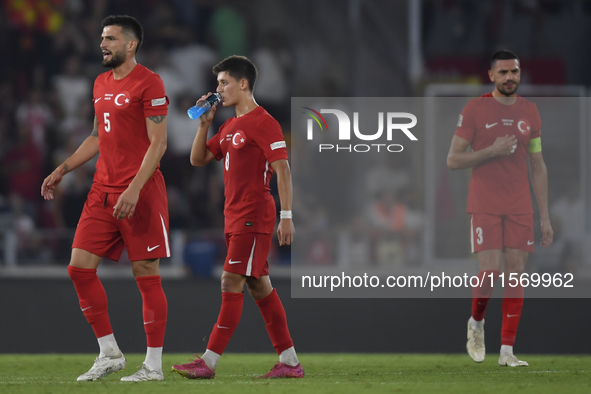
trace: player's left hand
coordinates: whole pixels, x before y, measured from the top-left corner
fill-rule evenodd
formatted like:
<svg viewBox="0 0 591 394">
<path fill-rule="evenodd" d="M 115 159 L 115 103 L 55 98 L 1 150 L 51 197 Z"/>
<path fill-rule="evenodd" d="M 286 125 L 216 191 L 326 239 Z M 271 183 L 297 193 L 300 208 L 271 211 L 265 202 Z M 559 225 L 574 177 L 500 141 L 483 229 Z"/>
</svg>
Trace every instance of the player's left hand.
<svg viewBox="0 0 591 394">
<path fill-rule="evenodd" d="M 278 240 L 280 246 L 286 245 L 290 245 L 293 241 L 293 237 L 295 233 L 294 225 L 291 219 L 281 219 L 278 226 L 277 231 Z"/>
<path fill-rule="evenodd" d="M 553 230 L 549 219 L 545 219 L 541 221 L 541 227 L 542 233 L 541 246 L 542 248 L 546 248 L 548 247 L 552 244 L 553 240 Z"/>
<path fill-rule="evenodd" d="M 126 217 L 131 219 L 135 211 L 136 206 L 139 199 L 139 191 L 132 187 L 128 187 L 119 197 L 116 204 L 113 208 L 113 217 L 116 217 L 118 219 L 125 219 Z"/>
</svg>

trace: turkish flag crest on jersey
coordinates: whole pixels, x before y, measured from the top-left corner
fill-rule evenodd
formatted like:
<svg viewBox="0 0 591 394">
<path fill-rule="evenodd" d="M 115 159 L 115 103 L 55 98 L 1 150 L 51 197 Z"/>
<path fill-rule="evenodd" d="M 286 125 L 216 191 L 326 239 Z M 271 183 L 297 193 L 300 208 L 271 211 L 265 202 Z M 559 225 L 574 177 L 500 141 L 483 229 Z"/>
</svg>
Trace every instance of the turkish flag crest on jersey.
<svg viewBox="0 0 591 394">
<path fill-rule="evenodd" d="M 245 133 L 241 130 L 237 130 L 234 134 L 232 138 L 232 146 L 236 149 L 240 149 L 244 146 L 246 142 L 246 138 Z"/>
<path fill-rule="evenodd" d="M 124 109 L 128 107 L 131 101 L 131 98 L 129 92 L 125 91 L 123 91 L 115 95 L 114 102 L 115 106 L 119 109 Z"/>
<path fill-rule="evenodd" d="M 531 126 L 527 119 L 520 119 L 517 124 L 517 126 L 519 130 L 522 134 L 529 134 L 531 131 Z"/>
</svg>

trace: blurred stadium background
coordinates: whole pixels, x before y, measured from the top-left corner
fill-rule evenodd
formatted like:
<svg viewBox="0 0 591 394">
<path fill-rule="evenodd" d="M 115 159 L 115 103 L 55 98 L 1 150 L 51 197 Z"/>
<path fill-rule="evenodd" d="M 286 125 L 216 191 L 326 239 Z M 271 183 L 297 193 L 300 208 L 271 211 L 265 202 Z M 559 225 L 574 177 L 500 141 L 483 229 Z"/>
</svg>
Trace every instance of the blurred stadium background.
<svg viewBox="0 0 591 394">
<path fill-rule="evenodd" d="M 93 161 L 66 176 L 53 202 L 42 201 L 39 191 L 43 178 L 75 150 L 92 129 L 92 83 L 101 71 L 99 45 L 102 19 L 109 14 L 131 14 L 142 23 L 146 34 L 137 60 L 162 76 L 170 101 L 168 121 L 169 145 L 160 165 L 168 187 L 172 257 L 161 264 L 171 308 L 168 339 L 174 351 L 193 349 L 189 338 L 207 335 L 218 311 L 218 277 L 225 252 L 223 236 L 223 187 L 221 165 L 194 169 L 187 160 L 196 127 L 185 114 L 199 95 L 216 88 L 211 66 L 232 53 L 252 57 L 260 72 L 255 97 L 283 125 L 288 143 L 290 139 L 290 97 L 416 97 L 475 96 L 492 89 L 487 85 L 488 58 L 496 49 L 507 48 L 519 54 L 523 70 L 522 95 L 578 97 L 574 125 L 544 128 L 544 155 L 549 171 L 549 203 L 556 233 L 554 249 L 530 257 L 532 269 L 588 275 L 591 238 L 589 150 L 589 88 L 591 84 L 591 55 L 585 49 L 591 33 L 591 0 L 216 0 L 147 0 L 142 2 L 123 0 L 2 0 L 0 14 L 0 285 L 0 338 L 29 338 L 25 341 L 0 341 L 0 352 L 37 351 L 94 351 L 91 333 L 78 309 L 74 291 L 66 272 L 74 230 L 94 174 Z M 338 300 L 309 301 L 285 300 L 294 334 L 306 351 L 462 351 L 469 300 L 382 300 L 378 303 Z M 393 246 L 385 258 L 420 264 L 438 259 L 470 259 L 464 221 L 451 219 L 463 213 L 465 177 L 438 171 L 454 130 L 453 126 L 436 134 L 426 130 L 416 158 L 394 158 L 381 169 L 390 181 L 376 192 L 375 205 L 404 211 L 407 221 L 385 224 L 388 218 L 371 217 L 361 226 L 386 233 Z M 105 279 L 116 329 L 126 330 L 124 315 L 141 308 L 126 256 L 118 262 L 104 260 L 99 273 Z M 585 347 L 576 331 L 565 339 L 558 321 L 522 344 L 531 352 L 582 352 Z M 260 351 L 267 348 L 258 312 L 245 309 L 241 326 L 229 349 L 237 351 Z M 440 321 L 453 322 L 439 334 L 450 340 L 400 344 L 397 339 L 421 334 L 410 327 L 400 326 L 399 320 L 423 322 L 428 320 L 419 310 L 438 310 Z M 356 342 L 326 341 L 323 335 L 305 340 L 310 315 L 322 326 L 342 332 L 338 338 L 354 337 L 369 322 L 385 318 L 389 325 L 373 337 Z M 590 306 L 588 301 L 533 300 L 525 310 L 521 329 L 526 331 L 541 310 L 568 318 L 568 311 Z M 310 210 L 302 198 L 296 211 L 302 212 L 298 235 L 322 230 L 324 216 Z M 339 265 L 334 243 L 327 242 L 310 252 L 307 264 Z M 65 340 L 49 344 L 35 331 L 38 313 L 46 313 L 54 331 L 65 331 Z M 290 249 L 275 249 L 270 260 L 275 278 L 289 277 Z M 371 259 L 379 255 L 379 245 L 371 242 L 360 247 Z M 550 343 L 555 334 L 562 337 L 562 346 L 535 347 L 540 340 Z M 143 334 L 133 339 L 138 352 L 143 350 Z M 219 126 L 232 112 L 226 110 L 216 117 Z M 450 200 L 435 202 L 435 194 L 447 193 Z M 457 243 L 440 240 L 457 231 Z M 287 298 L 289 282 L 277 281 Z M 393 336 L 388 347 L 375 338 Z M 316 308 L 332 309 L 333 315 L 316 312 Z M 341 323 L 357 313 L 346 330 Z"/>
</svg>

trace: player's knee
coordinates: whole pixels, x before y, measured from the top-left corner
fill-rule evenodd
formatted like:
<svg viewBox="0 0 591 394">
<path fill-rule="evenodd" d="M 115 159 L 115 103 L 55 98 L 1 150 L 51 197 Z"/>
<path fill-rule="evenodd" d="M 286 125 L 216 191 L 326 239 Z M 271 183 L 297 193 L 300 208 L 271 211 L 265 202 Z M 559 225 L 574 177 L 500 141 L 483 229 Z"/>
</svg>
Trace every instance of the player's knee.
<svg viewBox="0 0 591 394">
<path fill-rule="evenodd" d="M 71 253 L 70 266 L 77 268 L 86 269 L 96 269 L 100 263 L 103 258 L 99 256 L 78 248 L 73 248 Z"/>
<path fill-rule="evenodd" d="M 251 297 L 256 300 L 260 295 L 260 289 L 253 287 L 251 283 L 247 282 L 247 289 Z"/>
<path fill-rule="evenodd" d="M 507 262 L 505 271 L 510 274 L 511 273 L 523 274 L 525 271 L 525 263 L 523 262 L 515 262 L 511 264 L 508 264 Z"/>
<path fill-rule="evenodd" d="M 251 296 L 254 300 L 259 300 L 266 297 L 268 294 L 265 289 L 258 287 L 259 288 L 254 288 L 248 287 L 248 291 Z"/>
<path fill-rule="evenodd" d="M 505 271 L 512 273 L 520 274 L 524 273 L 528 254 L 526 252 L 513 250 L 509 250 L 506 255 L 505 262 Z"/>
<path fill-rule="evenodd" d="M 148 276 L 159 275 L 159 259 L 155 259 L 153 260 L 148 260 L 136 261 L 132 262 L 132 270 L 134 277 Z"/>
<path fill-rule="evenodd" d="M 271 293 L 273 289 L 270 283 L 267 279 L 266 281 L 261 278 L 255 280 L 254 278 L 250 278 L 246 282 L 248 291 L 253 299 L 258 300 L 267 297 Z"/>
<path fill-rule="evenodd" d="M 242 276 L 237 274 L 231 273 L 224 271 L 221 277 L 221 292 L 229 292 L 240 293 L 244 290 L 245 278 Z"/>
</svg>

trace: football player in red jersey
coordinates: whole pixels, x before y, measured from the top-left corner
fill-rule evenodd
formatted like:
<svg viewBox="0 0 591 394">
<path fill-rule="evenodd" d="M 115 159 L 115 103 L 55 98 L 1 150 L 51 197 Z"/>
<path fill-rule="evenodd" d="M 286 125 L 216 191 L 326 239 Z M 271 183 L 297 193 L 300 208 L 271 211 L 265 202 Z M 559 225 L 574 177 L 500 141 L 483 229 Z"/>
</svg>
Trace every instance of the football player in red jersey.
<svg viewBox="0 0 591 394">
<path fill-rule="evenodd" d="M 461 113 L 447 159 L 447 164 L 450 169 L 472 168 L 469 190 L 467 211 L 471 216 L 471 230 L 472 252 L 478 253 L 481 285 L 473 288 L 472 315 L 468 322 L 468 332 L 467 351 L 474 361 L 481 362 L 485 359 L 484 325 L 484 313 L 495 283 L 504 267 L 504 297 L 502 306 L 503 316 L 499 365 L 506 366 L 528 366 L 527 362 L 518 359 L 512 352 L 523 304 L 523 288 L 520 281 L 514 288 L 507 283 L 510 277 L 519 278 L 523 274 L 528 254 L 534 251 L 533 209 L 529 187 L 527 162 L 529 158 L 531 181 L 540 212 L 542 236 L 541 247 L 548 247 L 553 241 L 553 232 L 549 217 L 547 198 L 548 191 L 547 170 L 541 153 L 541 122 L 537 108 L 534 104 L 516 95 L 520 80 L 521 71 L 518 57 L 510 51 L 500 50 L 492 56 L 489 76 L 495 87 L 493 92 L 469 101 Z"/>
<path fill-rule="evenodd" d="M 173 366 L 173 370 L 188 378 L 214 378 L 217 363 L 237 326 L 242 312 L 245 285 L 259 308 L 265 322 L 268 334 L 279 357 L 279 361 L 265 377 L 304 377 L 304 372 L 298 360 L 289 332 L 284 308 L 270 281 L 267 261 L 276 220 L 275 204 L 269 186 L 272 173 L 276 172 L 281 206 L 280 219 L 277 231 L 279 245 L 290 245 L 293 239 L 294 231 L 291 208 L 292 198 L 292 185 L 286 145 L 280 126 L 274 118 L 255 102 L 253 94 L 257 73 L 255 65 L 247 58 L 240 56 L 231 56 L 212 68 L 218 82 L 217 92 L 223 96 L 222 105 L 234 107 L 236 115 L 225 122 L 214 137 L 207 141 L 207 132 L 215 114 L 216 107 L 202 115 L 191 153 L 191 165 L 202 166 L 215 159 L 224 161 L 225 209 L 225 233 L 228 250 L 221 279 L 222 307 L 203 356 L 188 364 Z M 203 96 L 198 103 L 208 96 Z"/>
<path fill-rule="evenodd" d="M 112 69 L 96 77 L 93 92 L 93 101 L 95 110 L 94 129 L 74 154 L 52 172 L 43 182 L 40 192 L 45 199 L 53 199 L 54 191 L 65 175 L 99 154 L 93 183 L 78 224 L 72 248 L 72 255 L 68 271 L 77 292 L 81 309 L 94 331 L 99 343 L 100 353 L 91 369 L 86 373 L 78 377 L 78 381 L 98 380 L 109 374 L 125 368 L 126 361 L 115 339 L 108 315 L 106 293 L 95 271 L 103 257 L 118 260 L 125 245 L 132 264 L 132 270 L 143 299 L 144 327 L 147 339 L 147 354 L 141 370 L 120 380 L 125 381 L 163 380 L 161 356 L 167 316 L 167 303 L 159 275 L 159 258 L 171 256 L 168 235 L 168 208 L 165 184 L 158 166 L 167 146 L 166 123 L 168 101 L 162 81 L 159 76 L 136 62 L 135 56 L 142 43 L 143 29 L 137 20 L 129 16 L 110 16 L 104 19 L 100 46 L 103 57 L 102 65 Z"/>
</svg>

